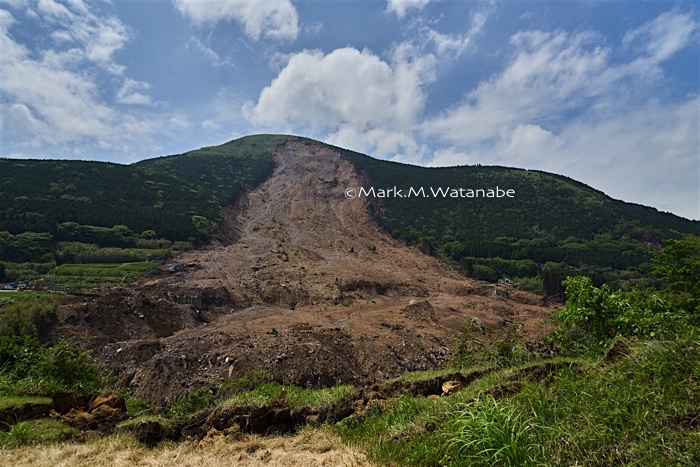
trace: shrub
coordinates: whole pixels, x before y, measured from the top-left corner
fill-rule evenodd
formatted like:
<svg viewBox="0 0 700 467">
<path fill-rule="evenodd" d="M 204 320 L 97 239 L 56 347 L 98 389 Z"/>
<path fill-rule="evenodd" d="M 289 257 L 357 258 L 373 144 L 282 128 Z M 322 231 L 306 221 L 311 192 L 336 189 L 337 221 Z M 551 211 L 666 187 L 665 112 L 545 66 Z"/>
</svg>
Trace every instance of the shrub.
<svg viewBox="0 0 700 467">
<path fill-rule="evenodd" d="M 71 346 L 68 341 L 62 340 L 56 346 L 44 348 L 39 354 L 36 362 L 28 373 L 27 382 L 31 381 L 35 386 L 26 392 L 46 394 L 65 391 L 72 392 L 87 393 L 99 390 L 102 386 L 102 379 L 96 366 L 92 361 L 88 352 Z"/>
<path fill-rule="evenodd" d="M 555 314 L 555 321 L 560 325 L 549 337 L 551 341 L 560 346 L 563 350 L 581 353 L 588 351 L 598 352 L 605 348 L 614 337 L 630 337 L 662 339 L 672 337 L 689 325 L 689 315 L 682 310 L 673 310 L 671 305 L 657 294 L 644 291 L 614 291 L 606 285 L 599 288 L 593 286 L 591 279 L 587 277 L 571 277 L 563 282 L 566 288 L 567 304 Z"/>
<path fill-rule="evenodd" d="M 461 337 L 454 350 L 451 364 L 462 368 L 477 365 L 495 365 L 500 367 L 522 363 L 536 358 L 535 354 L 527 350 L 523 343 L 520 326 L 516 324 L 505 328 L 497 335 L 488 335 L 483 338 L 479 339 L 473 326 L 462 328 Z M 494 333 L 489 330 L 488 334 Z"/>
<path fill-rule="evenodd" d="M 56 304 L 40 300 L 35 300 L 31 301 L 21 301 L 10 303 L 0 306 L 0 334 L 9 334 L 17 336 L 25 335 L 38 336 L 47 331 L 54 317 L 57 308 Z"/>
<path fill-rule="evenodd" d="M 36 338 L 29 336 L 6 336 L 0 336 L 0 392 L 15 394 L 37 394 L 48 395 L 60 392 L 72 392 L 87 393 L 97 391 L 104 385 L 97 367 L 92 361 L 87 352 L 73 347 L 65 340 L 52 347 L 42 347 Z"/>
</svg>

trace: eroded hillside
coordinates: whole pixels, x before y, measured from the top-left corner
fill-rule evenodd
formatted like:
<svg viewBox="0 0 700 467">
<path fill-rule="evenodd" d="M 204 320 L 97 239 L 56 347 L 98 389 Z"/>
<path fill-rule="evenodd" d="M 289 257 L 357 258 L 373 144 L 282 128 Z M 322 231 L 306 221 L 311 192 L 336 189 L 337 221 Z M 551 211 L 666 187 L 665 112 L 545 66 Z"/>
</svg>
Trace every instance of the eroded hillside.
<svg viewBox="0 0 700 467">
<path fill-rule="evenodd" d="M 368 213 L 365 199 L 345 199 L 344 189 L 363 185 L 352 164 L 328 147 L 290 140 L 275 151 L 275 170 L 271 177 L 226 211 L 219 240 L 204 249 L 192 251 L 175 260 L 190 265 L 178 273 L 160 272 L 106 295 L 62 306 L 55 332 L 93 350 L 100 363 L 136 395 L 156 403 L 170 402 L 185 392 L 225 378 L 236 378 L 253 369 L 261 369 L 278 381 L 306 386 L 326 386 L 341 383 L 365 384 L 410 371 L 434 368 L 449 359 L 453 344 L 466 325 L 481 329 L 519 321 L 532 331 L 552 308 L 544 305 L 538 297 L 500 286 L 469 280 L 436 259 L 398 242 L 379 228 Z"/>
</svg>

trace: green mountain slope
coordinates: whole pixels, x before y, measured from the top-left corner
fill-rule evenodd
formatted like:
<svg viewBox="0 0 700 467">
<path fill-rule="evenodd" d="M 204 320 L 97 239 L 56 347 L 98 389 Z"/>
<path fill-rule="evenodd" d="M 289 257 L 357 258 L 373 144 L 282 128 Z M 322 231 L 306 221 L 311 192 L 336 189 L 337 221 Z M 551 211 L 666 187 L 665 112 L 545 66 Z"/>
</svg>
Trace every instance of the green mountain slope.
<svg viewBox="0 0 700 467">
<path fill-rule="evenodd" d="M 231 205 L 242 191 L 249 189 L 266 179 L 273 171 L 272 154 L 277 146 L 290 139 L 302 139 L 294 136 L 276 135 L 255 135 L 234 140 L 219 146 L 206 147 L 180 155 L 170 156 L 142 161 L 134 165 L 159 171 L 197 185 L 201 190 L 211 196 L 221 205 Z"/>
<path fill-rule="evenodd" d="M 395 236 L 451 262 L 459 263 L 472 276 L 493 280 L 503 275 L 525 277 L 537 275 L 544 263 L 553 262 L 563 266 L 592 266 L 598 271 L 645 269 L 650 249 L 658 247 L 665 238 L 678 238 L 689 233 L 700 233 L 700 223 L 649 208 L 611 199 L 601 192 L 569 178 L 543 172 L 499 167 L 474 166 L 431 169 L 388 162 L 336 147 L 367 178 L 367 188 L 423 189 L 426 196 L 374 198 L 371 203 L 378 222 Z M 0 159 L 0 233 L 0 261 L 47 262 L 60 259 L 54 250 L 58 242 L 78 242 L 106 247 L 144 247 L 144 242 L 155 240 L 205 242 L 220 219 L 222 206 L 230 205 L 243 192 L 252 188 L 272 174 L 274 148 L 290 139 L 322 144 L 308 139 L 281 135 L 255 135 L 181 154 L 146 160 L 128 166 L 101 162 L 14 160 Z M 432 192 L 438 189 L 512 189 L 513 197 L 489 198 L 453 198 Z"/>
<path fill-rule="evenodd" d="M 15 160 L 0 159 L 0 229 L 15 234 L 29 231 L 50 233 L 58 238 L 62 238 L 60 225 L 66 222 L 105 227 L 124 225 L 138 232 L 150 229 L 165 237 L 175 240 L 186 240 L 190 237 L 197 237 L 198 232 L 190 217 L 197 215 L 215 219 L 218 215 L 218 207 L 209 193 L 201 189 L 194 183 L 190 183 L 166 173 L 140 167 L 98 162 Z"/>
<path fill-rule="evenodd" d="M 389 233 L 449 261 L 459 263 L 469 275 L 493 281 L 502 276 L 535 276 L 544 264 L 550 263 L 549 272 L 558 271 L 554 276 L 562 276 L 569 273 L 565 268 L 589 266 L 589 272 L 620 277 L 625 275 L 609 274 L 616 270 L 647 271 L 650 250 L 662 246 L 663 240 L 700 232 L 700 221 L 692 221 L 648 207 L 615 200 L 601 192 L 567 177 L 543 172 L 492 166 L 470 166 L 439 168 L 426 168 L 379 160 L 337 147 L 365 178 L 368 188 L 400 191 L 403 197 L 394 195 L 374 198 L 372 202 L 377 220 Z M 488 189 L 496 190 L 501 189 L 501 197 L 484 197 Z M 504 194 L 510 189 L 512 198 Z"/>
</svg>

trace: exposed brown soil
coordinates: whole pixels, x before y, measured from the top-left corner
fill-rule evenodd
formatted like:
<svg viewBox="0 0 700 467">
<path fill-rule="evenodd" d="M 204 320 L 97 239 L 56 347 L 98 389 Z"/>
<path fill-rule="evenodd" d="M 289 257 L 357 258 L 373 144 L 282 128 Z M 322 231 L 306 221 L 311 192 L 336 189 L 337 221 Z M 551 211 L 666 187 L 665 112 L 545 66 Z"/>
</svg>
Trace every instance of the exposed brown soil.
<svg viewBox="0 0 700 467">
<path fill-rule="evenodd" d="M 298 142 L 289 142 L 276 149 L 276 168 L 271 178 L 226 211 L 219 241 L 203 249 L 187 253 L 175 260 L 198 265 L 177 273 L 167 273 L 167 267 L 124 288 L 90 299 L 68 303 L 60 308 L 54 336 L 69 336 L 76 343 L 90 349 L 103 367 L 135 395 L 157 404 L 168 404 L 184 393 L 223 379 L 236 379 L 253 369 L 262 369 L 274 380 L 306 386 L 330 386 L 339 382 L 366 385 L 410 371 L 431 369 L 448 360 L 461 329 L 469 325 L 481 330 L 520 322 L 530 336 L 542 331 L 538 324 L 553 309 L 538 297 L 503 286 L 469 280 L 436 259 L 396 241 L 378 227 L 368 213 L 365 199 L 345 199 L 345 188 L 367 186 L 355 172 L 352 165 L 330 149 Z"/>
</svg>

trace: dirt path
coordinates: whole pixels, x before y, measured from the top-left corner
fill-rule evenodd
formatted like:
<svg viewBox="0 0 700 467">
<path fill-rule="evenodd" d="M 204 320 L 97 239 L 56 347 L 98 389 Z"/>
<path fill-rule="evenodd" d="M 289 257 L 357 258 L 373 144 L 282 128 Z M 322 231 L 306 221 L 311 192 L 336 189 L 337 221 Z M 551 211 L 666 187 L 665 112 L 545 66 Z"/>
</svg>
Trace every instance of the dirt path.
<svg viewBox="0 0 700 467">
<path fill-rule="evenodd" d="M 408 371 L 430 369 L 449 359 L 451 349 L 463 326 L 498 327 L 511 322 L 522 322 L 531 331 L 551 309 L 536 297 L 504 287 L 468 280 L 438 260 L 400 243 L 382 231 L 370 217 L 364 199 L 345 199 L 344 188 L 364 185 L 351 164 L 329 149 L 298 142 L 288 142 L 277 149 L 273 176 L 226 212 L 222 242 L 183 255 L 179 260 L 200 265 L 174 275 L 164 271 L 125 290 L 61 308 L 58 334 L 69 335 L 93 350 L 101 363 L 135 394 L 156 403 L 169 403 L 182 393 L 227 378 L 238 378 L 252 369 L 261 369 L 278 381 L 306 386 L 327 386 L 342 383 L 363 384 L 395 376 Z"/>
</svg>

